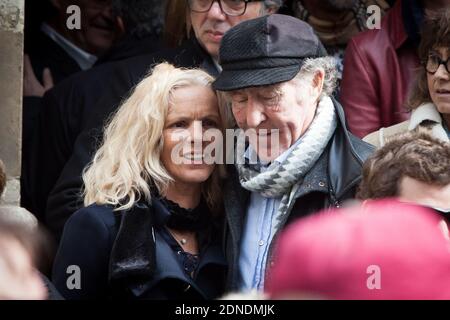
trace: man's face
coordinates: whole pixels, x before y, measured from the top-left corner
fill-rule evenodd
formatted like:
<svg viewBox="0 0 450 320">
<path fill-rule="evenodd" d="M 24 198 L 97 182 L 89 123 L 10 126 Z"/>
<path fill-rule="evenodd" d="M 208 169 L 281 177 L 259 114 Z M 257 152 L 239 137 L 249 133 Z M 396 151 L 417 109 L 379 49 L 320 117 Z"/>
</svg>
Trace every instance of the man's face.
<svg viewBox="0 0 450 320">
<path fill-rule="evenodd" d="M 117 22 L 112 14 L 111 5 L 111 0 L 54 0 L 57 7 L 62 15 L 67 18 L 68 16 L 66 12 L 67 7 L 73 4 L 80 7 L 81 15 L 81 30 L 68 30 L 67 37 L 79 47 L 90 53 L 98 55 L 108 50 L 121 35 L 118 29 Z M 66 28 L 66 26 L 61 27 Z"/>
<path fill-rule="evenodd" d="M 188 15 L 188 19 L 190 22 L 194 31 L 196 38 L 205 50 L 214 58 L 218 58 L 220 42 L 225 32 L 242 21 L 253 19 L 258 17 L 264 14 L 264 5 L 262 1 L 248 3 L 247 8 L 244 14 L 240 16 L 229 16 L 221 11 L 218 1 L 214 1 L 211 8 L 208 12 L 200 13 L 190 11 Z"/>
<path fill-rule="evenodd" d="M 425 206 L 444 209 L 450 209 L 450 184 L 445 186 L 437 186 L 428 184 L 406 176 L 400 180 L 399 193 L 399 197 L 401 201 L 415 203 Z"/>
<path fill-rule="evenodd" d="M 315 77 L 300 79 L 296 79 L 276 85 L 270 86 L 254 87 L 230 92 L 232 109 L 232 112 L 239 127 L 244 130 L 252 129 L 249 135 L 249 141 L 253 148 L 257 153 L 260 159 L 264 161 L 272 161 L 285 151 L 303 135 L 310 125 L 314 117 L 317 106 L 318 97 L 321 96 L 323 73 L 318 73 L 318 84 L 314 84 Z M 273 141 L 272 137 L 271 130 L 278 132 L 278 141 Z M 260 143 L 265 140 L 265 144 Z"/>
</svg>

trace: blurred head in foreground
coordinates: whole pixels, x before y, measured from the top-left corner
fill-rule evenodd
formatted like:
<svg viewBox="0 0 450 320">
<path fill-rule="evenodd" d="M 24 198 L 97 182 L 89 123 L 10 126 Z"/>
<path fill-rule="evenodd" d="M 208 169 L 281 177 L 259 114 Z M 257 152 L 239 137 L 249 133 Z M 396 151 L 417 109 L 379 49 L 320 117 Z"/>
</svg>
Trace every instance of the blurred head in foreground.
<svg viewBox="0 0 450 320">
<path fill-rule="evenodd" d="M 415 203 L 432 208 L 448 219 L 450 212 L 450 144 L 432 137 L 422 130 L 418 132 L 408 132 L 393 139 L 379 149 L 364 163 L 362 180 L 357 197 L 362 200 L 396 197 L 401 201 Z"/>
<path fill-rule="evenodd" d="M 391 200 L 369 202 L 365 206 L 339 210 L 311 216 L 295 223 L 280 237 L 275 254 L 275 265 L 269 272 L 266 290 L 270 297 L 276 299 L 309 299 L 313 298 L 334 299 L 450 299 L 450 244 L 443 236 L 438 227 L 439 218 L 427 209 Z"/>
<path fill-rule="evenodd" d="M 47 289 L 42 280 L 36 267 L 39 263 L 40 252 L 39 247 L 43 242 L 44 238 L 41 235 L 37 225 L 22 217 L 32 216 L 28 212 L 22 216 L 24 209 L 16 207 L 0 207 L 0 300 L 39 300 L 47 298 Z"/>
</svg>

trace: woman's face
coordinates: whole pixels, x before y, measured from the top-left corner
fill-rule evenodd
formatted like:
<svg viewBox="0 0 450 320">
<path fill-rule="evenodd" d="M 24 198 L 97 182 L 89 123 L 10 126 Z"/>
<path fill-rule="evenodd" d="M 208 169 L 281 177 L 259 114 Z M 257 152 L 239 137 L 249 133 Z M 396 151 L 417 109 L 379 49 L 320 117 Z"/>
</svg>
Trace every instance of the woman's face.
<svg viewBox="0 0 450 320">
<path fill-rule="evenodd" d="M 188 86 L 174 90 L 168 112 L 163 131 L 163 135 L 164 143 L 161 155 L 161 160 L 164 166 L 176 183 L 191 184 L 196 184 L 201 183 L 207 180 L 214 170 L 215 164 L 206 164 L 204 160 L 204 150 L 211 142 L 207 141 L 203 141 L 203 133 L 209 129 L 220 129 L 220 118 L 217 99 L 212 89 L 204 86 Z"/>
<path fill-rule="evenodd" d="M 427 72 L 427 82 L 430 95 L 432 101 L 436 106 L 438 110 L 441 114 L 450 114 L 450 74 L 442 63 L 438 68 L 434 74 Z M 442 61 L 448 61 L 450 54 L 450 48 L 441 48 L 430 51 L 430 56 L 427 60 L 434 59 L 439 59 Z"/>
</svg>

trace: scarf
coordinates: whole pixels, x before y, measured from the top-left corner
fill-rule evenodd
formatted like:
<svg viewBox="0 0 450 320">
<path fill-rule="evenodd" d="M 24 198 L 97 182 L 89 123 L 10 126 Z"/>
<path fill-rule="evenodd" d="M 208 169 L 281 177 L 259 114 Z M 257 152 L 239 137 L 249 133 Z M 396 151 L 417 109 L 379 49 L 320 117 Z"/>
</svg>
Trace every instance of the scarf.
<svg viewBox="0 0 450 320">
<path fill-rule="evenodd" d="M 259 192 L 263 197 L 274 198 L 282 197 L 277 215 L 277 220 L 281 223 L 282 219 L 290 210 L 293 203 L 293 199 L 295 192 L 301 184 L 305 175 L 313 166 L 322 154 L 335 131 L 337 124 L 337 118 L 332 100 L 328 96 L 321 99 L 317 107 L 316 114 L 310 126 L 301 138 L 300 142 L 291 152 L 284 162 L 278 164 L 274 163 L 267 171 L 261 173 L 254 169 L 249 165 L 244 163 L 241 159 L 237 158 L 243 156 L 236 152 L 236 166 L 239 174 L 240 183 L 242 187 L 252 192 Z M 244 143 L 244 139 L 238 139 L 238 145 L 237 150 L 242 150 L 242 143 Z M 279 224 L 273 224 L 277 229 Z"/>
<path fill-rule="evenodd" d="M 202 199 L 199 205 L 195 208 L 191 209 L 187 209 L 182 207 L 178 204 L 162 196 L 159 200 L 160 200 L 167 210 L 168 214 L 165 218 L 165 223 L 167 227 L 177 230 L 190 231 L 194 231 L 196 232 L 203 231 L 208 228 L 208 227 L 211 222 L 211 216 L 210 211 L 205 201 Z"/>
</svg>

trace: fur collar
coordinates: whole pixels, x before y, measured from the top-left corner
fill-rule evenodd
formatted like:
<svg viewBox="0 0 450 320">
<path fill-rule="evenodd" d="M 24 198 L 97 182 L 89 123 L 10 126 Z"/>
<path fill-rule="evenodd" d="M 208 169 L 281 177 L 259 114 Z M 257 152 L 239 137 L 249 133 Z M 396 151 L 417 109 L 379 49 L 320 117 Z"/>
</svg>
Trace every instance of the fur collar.
<svg viewBox="0 0 450 320">
<path fill-rule="evenodd" d="M 450 141 L 442 123 L 443 120 L 435 105 L 432 103 L 424 103 L 417 108 L 412 111 L 410 120 L 408 126 L 409 131 L 416 129 L 420 125 L 422 125 L 425 121 L 434 123 L 431 128 L 432 135 L 436 138 L 448 142 Z"/>
</svg>

